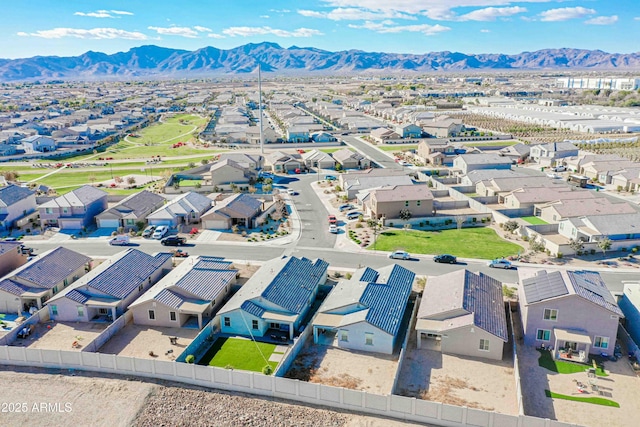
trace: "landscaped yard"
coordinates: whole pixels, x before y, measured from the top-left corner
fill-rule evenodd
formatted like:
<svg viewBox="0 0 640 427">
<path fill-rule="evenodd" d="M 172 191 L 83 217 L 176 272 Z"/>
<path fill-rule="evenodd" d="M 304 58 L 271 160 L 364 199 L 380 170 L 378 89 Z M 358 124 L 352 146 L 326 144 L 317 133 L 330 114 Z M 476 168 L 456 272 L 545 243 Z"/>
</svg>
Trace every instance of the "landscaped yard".
<svg viewBox="0 0 640 427">
<path fill-rule="evenodd" d="M 540 354 L 538 361 L 539 366 L 543 367 L 553 372 L 564 374 L 583 373 L 593 364 L 583 364 L 558 360 L 554 360 L 550 351 L 544 350 L 539 350 Z M 603 370 L 602 365 L 598 365 L 596 371 L 596 375 L 605 377 L 609 375 Z"/>
<path fill-rule="evenodd" d="M 541 225 L 548 224 L 547 222 L 543 220 L 538 217 L 534 216 L 529 216 L 525 217 L 522 217 L 521 219 L 533 225 Z"/>
<path fill-rule="evenodd" d="M 375 249 L 383 251 L 390 251 L 401 249 L 418 254 L 427 254 L 450 253 L 460 257 L 491 259 L 513 255 L 523 250 L 522 246 L 502 240 L 492 228 L 479 228 L 474 228 L 433 231 L 407 230 L 394 230 L 386 231 L 378 236 Z M 368 247 L 373 250 L 373 245 Z"/>
<path fill-rule="evenodd" d="M 418 146 L 417 144 L 392 144 L 388 145 L 378 145 L 377 147 L 384 151 L 393 151 L 391 152 L 399 151 L 416 150 Z"/>
<path fill-rule="evenodd" d="M 274 344 L 258 342 L 246 339 L 230 338 L 218 338 L 199 363 L 201 365 L 207 365 L 225 368 L 229 368 L 259 372 L 268 364 L 275 370 L 278 364 L 277 362 L 267 362 L 276 348 Z"/>
<path fill-rule="evenodd" d="M 545 390 L 546 396 L 551 398 L 567 400 L 579 402 L 589 403 L 598 405 L 609 406 L 619 408 L 620 406 L 617 402 L 607 399 L 599 397 L 586 397 L 567 395 L 552 392 L 549 390 Z"/>
</svg>

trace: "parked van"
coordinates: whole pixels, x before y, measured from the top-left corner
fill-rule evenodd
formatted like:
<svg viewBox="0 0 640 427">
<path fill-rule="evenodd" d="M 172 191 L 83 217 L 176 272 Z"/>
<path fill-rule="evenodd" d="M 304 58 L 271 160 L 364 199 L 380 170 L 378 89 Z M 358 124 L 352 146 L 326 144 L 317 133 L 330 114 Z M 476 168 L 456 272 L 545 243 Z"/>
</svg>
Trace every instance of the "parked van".
<svg viewBox="0 0 640 427">
<path fill-rule="evenodd" d="M 130 239 L 128 235 L 118 235 L 109 240 L 109 244 L 112 245 L 125 246 L 129 245 L 130 241 Z"/>
</svg>

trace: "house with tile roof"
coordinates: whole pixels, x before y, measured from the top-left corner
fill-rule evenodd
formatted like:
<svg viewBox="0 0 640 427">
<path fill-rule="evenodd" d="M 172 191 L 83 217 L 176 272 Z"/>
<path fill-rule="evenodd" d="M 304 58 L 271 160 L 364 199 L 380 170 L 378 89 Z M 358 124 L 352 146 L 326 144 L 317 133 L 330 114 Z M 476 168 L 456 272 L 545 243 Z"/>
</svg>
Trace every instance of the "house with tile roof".
<svg viewBox="0 0 640 427">
<path fill-rule="evenodd" d="M 196 327 L 200 330 L 210 320 L 230 292 L 232 287 L 235 283 L 238 271 L 234 268 L 231 262 L 219 257 L 199 256 L 191 256 L 186 259 L 131 304 L 129 308 L 133 314 L 133 320 L 135 324 L 162 327 Z"/>
<path fill-rule="evenodd" d="M 624 316 L 615 299 L 598 272 L 582 270 L 578 271 L 565 271 L 543 270 L 531 268 L 518 268 L 519 282 L 518 293 L 525 345 L 552 347 L 556 358 L 561 358 L 585 362 L 590 354 L 601 354 L 612 355 L 614 351 L 619 321 Z"/>
<path fill-rule="evenodd" d="M 392 354 L 395 348 L 415 276 L 414 272 L 395 264 L 376 270 L 369 267 L 358 269 L 349 280 L 341 280 L 331 291 L 319 309 L 313 321 L 314 344 L 329 345 L 345 349 Z"/>
<path fill-rule="evenodd" d="M 14 313 L 20 311 L 27 311 L 31 307 L 42 308 L 47 301 L 83 276 L 89 269 L 90 258 L 84 255 L 63 247 L 57 247 L 41 254 L 36 258 L 22 266 L 0 279 L 0 312 L 7 313 Z"/>
<path fill-rule="evenodd" d="M 339 175 L 339 184 L 349 199 L 353 199 L 359 192 L 385 186 L 404 185 L 412 185 L 414 181 L 403 171 L 399 170 L 381 169 L 375 168 L 364 171 L 351 171 L 347 173 Z"/>
<path fill-rule="evenodd" d="M 273 259 L 265 263 L 218 312 L 222 333 L 250 337 L 261 337 L 280 334 L 284 334 L 291 340 L 299 330 L 303 319 L 315 301 L 319 287 L 326 282 L 328 263 L 320 259 L 313 260 L 291 256 Z"/>
<path fill-rule="evenodd" d="M 508 334 L 501 282 L 483 273 L 474 273 L 464 269 L 438 276 L 429 277 L 418 311 L 415 328 L 418 348 L 422 347 L 447 353 L 498 360 L 502 360 L 504 344 L 508 342 Z"/>
<path fill-rule="evenodd" d="M 634 213 L 628 214 L 625 213 L 621 214 L 605 214 L 576 217 L 571 217 L 560 221 L 558 227 L 558 231 L 560 235 L 568 239 L 579 239 L 585 242 L 596 242 L 605 237 L 609 238 L 612 242 L 612 248 L 613 250 L 623 247 L 630 247 L 639 242 L 640 238 L 640 213 Z"/>
<path fill-rule="evenodd" d="M 252 228 L 254 227 L 253 221 L 262 211 L 263 203 L 259 200 L 246 193 L 236 193 L 229 196 L 220 201 L 214 201 L 214 206 L 206 213 L 201 218 L 203 228 L 208 229 L 222 229 L 227 230 L 231 229 L 233 225 L 237 225 Z"/>
<path fill-rule="evenodd" d="M 187 192 L 175 198 L 147 216 L 147 220 L 150 225 L 158 226 L 163 225 L 168 226 L 173 228 L 185 224 L 190 224 L 199 222 L 202 215 L 210 209 L 212 205 L 211 199 L 195 192 Z"/>
<path fill-rule="evenodd" d="M 551 142 L 553 143 L 541 144 L 534 144 L 530 145 L 530 157 L 533 161 L 540 162 L 545 162 L 549 163 L 554 160 L 561 159 L 568 157 L 578 156 L 579 152 L 579 148 L 570 142 Z"/>
<path fill-rule="evenodd" d="M 172 269 L 172 255 L 168 253 L 158 253 L 154 257 L 136 249 L 127 249 L 111 257 L 49 300 L 48 304 L 51 320 L 66 321 L 89 322 L 96 318 L 114 320 L 126 311 L 129 305 Z"/>
<path fill-rule="evenodd" d="M 84 185 L 84 186 L 42 204 L 38 208 L 42 227 L 57 227 L 64 229 L 80 230 L 94 223 L 96 215 L 102 212 L 108 207 L 107 200 L 107 193 L 90 185 Z"/>
<path fill-rule="evenodd" d="M 104 211 L 96 216 L 96 220 L 98 228 L 115 228 L 124 227 L 126 232 L 132 229 L 136 230 L 136 222 L 142 221 L 146 223 L 146 217 L 152 212 L 163 206 L 166 201 L 164 197 L 146 190 L 130 195 L 114 206 Z"/>
<path fill-rule="evenodd" d="M 357 152 L 352 151 L 346 147 L 342 149 L 337 151 L 332 154 L 332 155 L 336 162 L 340 164 L 343 169 L 367 169 L 371 167 L 371 163 L 370 159 L 361 154 Z"/>
<path fill-rule="evenodd" d="M 295 169 L 300 169 L 304 168 L 304 163 L 301 158 L 299 154 L 289 154 L 279 151 L 275 151 L 266 155 L 266 165 L 270 167 L 272 172 L 279 173 L 285 173 L 289 171 L 295 171 Z"/>
<path fill-rule="evenodd" d="M 592 215 L 633 214 L 637 212 L 630 204 L 624 201 L 615 201 L 608 198 L 594 198 L 566 200 L 564 198 L 546 203 L 535 204 L 534 209 L 534 215 L 539 217 L 547 223 L 558 223 L 565 219 Z"/>
<path fill-rule="evenodd" d="M 0 278 L 24 264 L 27 260 L 27 256 L 24 256 L 20 251 L 21 242 L 16 242 L 0 241 Z"/>
<path fill-rule="evenodd" d="M 304 152 L 301 156 L 307 168 L 334 169 L 336 162 L 330 154 L 315 149 Z"/>
<path fill-rule="evenodd" d="M 453 168 L 460 170 L 464 175 L 475 170 L 484 170 L 488 169 L 503 170 L 507 170 L 511 169 L 512 161 L 511 159 L 495 154 L 473 153 L 475 154 L 462 154 L 455 157 L 453 161 Z"/>
<path fill-rule="evenodd" d="M 0 230 L 4 230 L 12 228 L 18 220 L 34 212 L 36 208 L 35 192 L 27 188 L 11 184 L 0 188 Z"/>
<path fill-rule="evenodd" d="M 400 218 L 400 212 L 404 210 L 410 210 L 412 218 L 424 217 L 433 215 L 433 209 L 434 197 L 429 187 L 425 184 L 413 184 L 409 185 L 401 185 L 387 186 L 370 190 L 369 195 L 364 204 L 365 208 L 365 214 L 369 215 L 373 218 L 379 219 L 383 217 L 388 220 Z"/>
<path fill-rule="evenodd" d="M 228 158 L 213 163 L 209 168 L 209 170 L 202 175 L 203 181 L 203 185 L 208 186 L 215 186 L 221 188 L 227 188 L 232 183 L 239 185 L 245 184 L 248 185 L 250 181 L 254 176 L 253 170 L 249 170 L 233 160 Z"/>
</svg>

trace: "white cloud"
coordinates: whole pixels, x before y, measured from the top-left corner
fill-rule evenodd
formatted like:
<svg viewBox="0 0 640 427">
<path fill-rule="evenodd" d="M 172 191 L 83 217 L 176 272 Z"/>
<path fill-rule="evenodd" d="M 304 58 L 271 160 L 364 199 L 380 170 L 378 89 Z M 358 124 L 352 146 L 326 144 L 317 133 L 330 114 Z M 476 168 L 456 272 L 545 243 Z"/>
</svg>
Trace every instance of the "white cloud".
<svg viewBox="0 0 640 427">
<path fill-rule="evenodd" d="M 597 12 L 593 9 L 590 9 L 582 7 L 569 7 L 563 8 L 552 9 L 545 11 L 540 14 L 541 21 L 549 21 L 553 22 L 558 21 L 564 21 L 579 18 L 583 18 L 589 15 L 593 15 Z"/>
<path fill-rule="evenodd" d="M 288 9 L 270 9 L 269 12 L 276 13 L 289 13 L 292 11 Z"/>
<path fill-rule="evenodd" d="M 297 10 L 298 14 L 308 17 L 320 18 L 324 18 L 336 21 L 343 20 L 369 20 L 369 21 L 386 19 L 391 18 L 413 20 L 417 18 L 411 15 L 395 11 L 373 11 L 356 8 L 338 8 L 332 10 L 329 12 L 322 12 L 310 10 Z"/>
<path fill-rule="evenodd" d="M 133 32 L 112 28 L 74 29 L 76 28 L 56 28 L 49 30 L 40 30 L 32 33 L 20 32 L 17 33 L 18 36 L 29 37 L 39 37 L 49 39 L 56 39 L 70 37 L 84 39 L 120 39 L 141 40 L 145 40 L 149 38 L 144 34 L 139 32 Z"/>
<path fill-rule="evenodd" d="M 260 15 L 259 17 L 263 19 L 268 19 L 271 17 L 268 15 Z"/>
<path fill-rule="evenodd" d="M 116 10 L 98 10 L 94 12 L 75 12 L 74 15 L 77 16 L 89 17 L 98 18 L 119 18 L 118 14 L 119 15 L 130 15 L 128 16 L 135 15 L 131 12 Z"/>
<path fill-rule="evenodd" d="M 163 35 L 179 36 L 189 38 L 198 38 L 198 32 L 190 27 L 179 27 L 175 26 L 167 27 L 161 27 L 149 26 L 148 29 L 151 30 L 156 31 L 158 34 Z"/>
<path fill-rule="evenodd" d="M 618 17 L 617 15 L 614 15 L 610 16 L 601 16 L 595 17 L 586 21 L 585 20 L 585 24 L 598 25 L 611 25 L 617 22 L 618 21 Z"/>
<path fill-rule="evenodd" d="M 413 32 L 421 33 L 428 36 L 435 35 L 439 33 L 451 30 L 451 28 L 437 24 L 437 25 L 422 24 L 398 26 L 392 21 L 386 20 L 388 21 L 376 22 L 367 21 L 362 25 L 357 25 L 349 24 L 349 28 L 364 29 L 368 29 L 376 32 L 385 34 L 390 33 Z"/>
<path fill-rule="evenodd" d="M 527 12 L 527 8 L 516 6 L 512 7 L 506 7 L 500 8 L 490 7 L 482 9 L 475 10 L 471 12 L 461 16 L 458 19 L 461 21 L 494 21 L 498 18 L 509 17 L 521 13 Z"/>
<path fill-rule="evenodd" d="M 209 32 L 208 37 L 218 39 L 222 39 L 226 38 L 225 36 L 220 34 L 214 33 L 210 33 Z"/>
<path fill-rule="evenodd" d="M 640 21 L 640 17 L 635 17 L 634 20 Z"/>
<path fill-rule="evenodd" d="M 213 30 L 207 27 L 199 26 L 194 26 L 193 29 L 199 32 L 212 32 Z"/>
<path fill-rule="evenodd" d="M 491 31 L 487 29 L 481 29 L 480 32 L 483 33 L 490 33 Z"/>
<path fill-rule="evenodd" d="M 268 35 L 266 34 L 274 35 L 278 37 L 310 37 L 318 35 L 323 35 L 323 33 L 315 29 L 301 28 L 291 31 L 279 29 L 274 29 L 268 26 L 258 27 L 248 27 L 244 26 L 242 27 L 231 27 L 223 30 L 222 33 L 230 37 L 246 37 L 258 35 Z"/>
</svg>

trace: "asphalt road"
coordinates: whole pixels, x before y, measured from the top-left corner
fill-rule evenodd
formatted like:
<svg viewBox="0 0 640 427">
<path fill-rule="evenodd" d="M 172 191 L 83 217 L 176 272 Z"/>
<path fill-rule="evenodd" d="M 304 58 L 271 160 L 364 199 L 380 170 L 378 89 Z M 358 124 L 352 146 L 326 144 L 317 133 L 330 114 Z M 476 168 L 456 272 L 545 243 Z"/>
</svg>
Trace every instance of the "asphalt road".
<svg viewBox="0 0 640 427">
<path fill-rule="evenodd" d="M 340 138 L 348 145 L 372 159 L 379 165 L 382 167 L 392 169 L 403 169 L 403 167 L 397 163 L 393 161 L 390 157 L 382 153 L 373 147 L 369 143 L 363 142 L 352 136 L 341 136 Z"/>
</svg>

